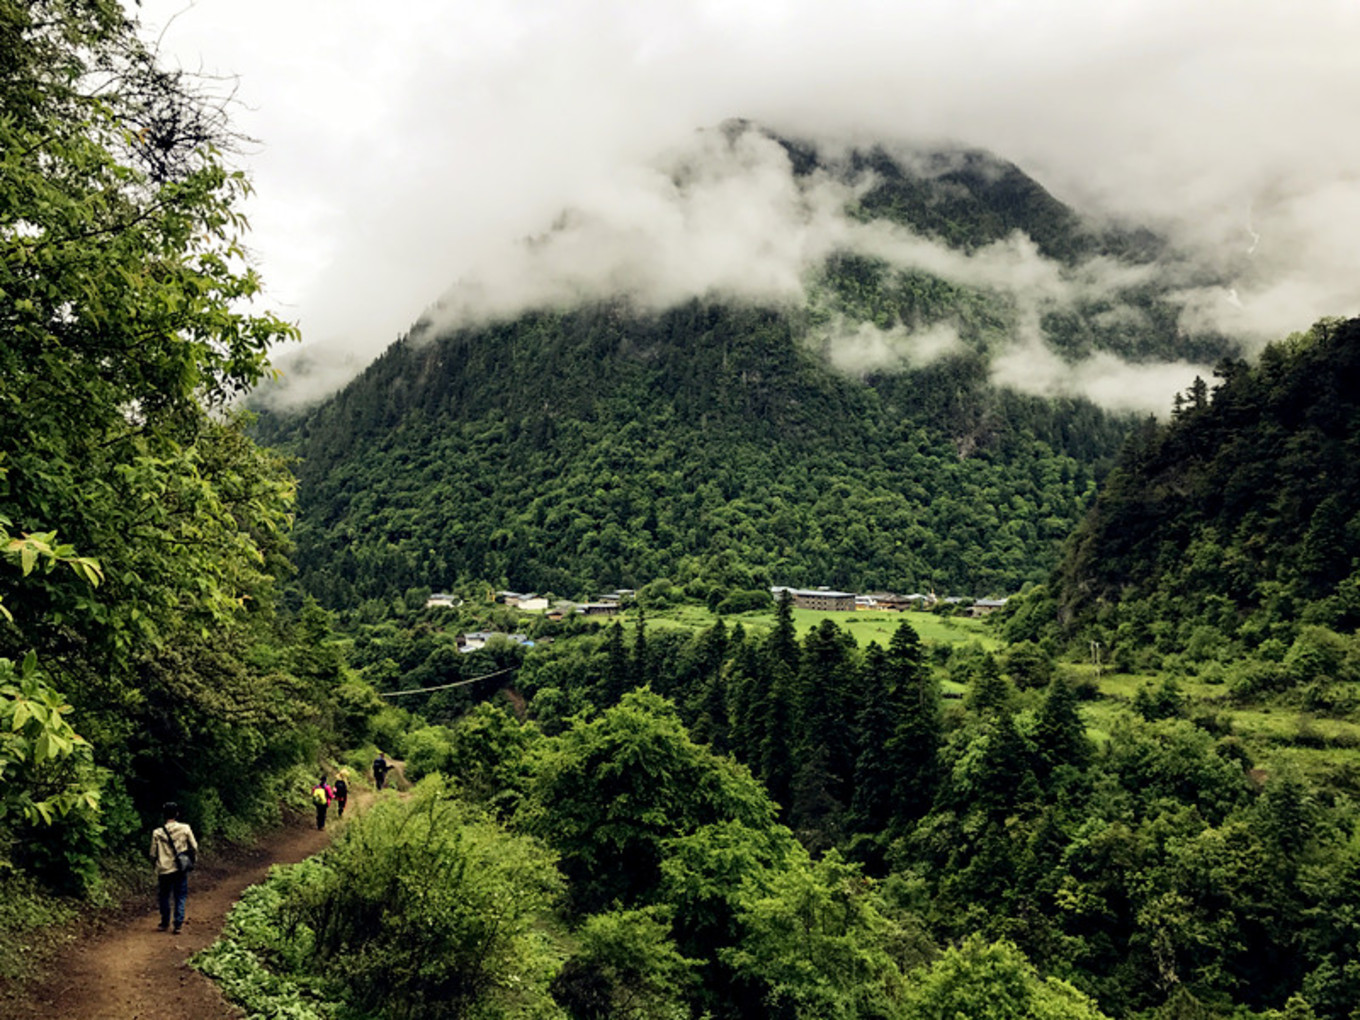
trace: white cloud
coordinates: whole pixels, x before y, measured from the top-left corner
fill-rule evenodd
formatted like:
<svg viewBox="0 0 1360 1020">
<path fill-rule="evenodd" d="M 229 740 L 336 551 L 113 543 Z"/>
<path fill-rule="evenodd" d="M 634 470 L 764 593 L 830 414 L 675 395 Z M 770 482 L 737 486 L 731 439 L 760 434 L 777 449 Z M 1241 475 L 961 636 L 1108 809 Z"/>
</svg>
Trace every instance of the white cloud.
<svg viewBox="0 0 1360 1020">
<path fill-rule="evenodd" d="M 841 319 L 814 337 L 814 342 L 819 342 L 830 364 L 842 373 L 861 377 L 877 372 L 890 372 L 923 367 L 952 354 L 960 353 L 966 349 L 955 328 L 945 323 L 937 323 L 922 329 L 913 330 L 900 323 L 885 330 L 868 322 L 848 322 Z"/>
<path fill-rule="evenodd" d="M 1036 320 L 1031 319 L 1016 342 L 992 358 L 990 369 L 992 382 L 1026 393 L 1046 397 L 1084 397 L 1110 410 L 1150 413 L 1165 417 L 1175 393 L 1186 390 L 1197 376 L 1208 378 L 1212 372 L 1208 367 L 1183 361 L 1148 363 L 1131 363 L 1105 351 L 1071 362 L 1063 359 L 1041 340 Z"/>
<path fill-rule="evenodd" d="M 1187 324 L 1214 324 L 1257 341 L 1308 325 L 1316 316 L 1360 312 L 1360 133 L 1354 129 L 1354 96 L 1360 93 L 1360 6 L 1338 0 L 1112 0 L 1108 2 L 967 0 L 718 3 L 713 0 L 503 0 L 408 0 L 395 8 L 350 0 L 198 0 L 166 31 L 165 46 L 189 65 L 241 73 L 242 128 L 264 142 L 249 162 L 259 193 L 251 208 L 253 241 L 275 305 L 298 319 L 316 356 L 362 363 L 391 342 L 453 279 L 497 279 L 510 241 L 539 233 L 565 207 L 588 213 L 577 282 L 599 267 L 646 288 L 686 292 L 732 279 L 778 294 L 791 285 L 791 273 L 826 241 L 830 222 L 785 191 L 746 209 L 741 184 L 717 182 L 677 214 L 648 160 L 684 144 L 695 128 L 743 115 L 798 135 L 922 142 L 944 139 L 985 147 L 1017 163 L 1082 211 L 1158 227 L 1235 274 L 1236 304 L 1224 292 L 1186 292 Z M 1087 284 L 1057 275 L 1018 241 L 946 269 L 977 279 L 1022 278 L 1056 301 Z M 584 247 L 587 238 L 621 239 L 633 224 L 639 252 L 642 224 L 663 226 L 680 247 L 629 263 L 601 261 Z M 892 232 L 856 242 L 883 245 L 907 261 L 949 258 Z M 750 239 L 779 211 L 795 213 L 770 243 L 794 247 L 767 260 Z M 159 26 L 185 0 L 143 0 L 142 18 Z"/>
</svg>

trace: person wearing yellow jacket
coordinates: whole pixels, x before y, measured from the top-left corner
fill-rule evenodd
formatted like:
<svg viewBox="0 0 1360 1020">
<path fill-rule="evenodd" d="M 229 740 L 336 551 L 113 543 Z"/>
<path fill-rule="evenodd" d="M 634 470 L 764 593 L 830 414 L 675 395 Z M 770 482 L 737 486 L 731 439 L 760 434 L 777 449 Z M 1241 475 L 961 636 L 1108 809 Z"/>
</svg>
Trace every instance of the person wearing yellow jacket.
<svg viewBox="0 0 1360 1020">
<path fill-rule="evenodd" d="M 158 881 L 158 900 L 160 915 L 158 930 L 165 931 L 171 926 L 171 902 L 173 896 L 173 934 L 180 934 L 184 922 L 187 893 L 187 871 L 181 868 L 177 855 L 188 853 L 190 863 L 196 857 L 198 846 L 191 826 L 179 820 L 179 805 L 173 801 L 163 804 L 164 824 L 153 831 L 149 855 L 154 864 Z"/>
</svg>

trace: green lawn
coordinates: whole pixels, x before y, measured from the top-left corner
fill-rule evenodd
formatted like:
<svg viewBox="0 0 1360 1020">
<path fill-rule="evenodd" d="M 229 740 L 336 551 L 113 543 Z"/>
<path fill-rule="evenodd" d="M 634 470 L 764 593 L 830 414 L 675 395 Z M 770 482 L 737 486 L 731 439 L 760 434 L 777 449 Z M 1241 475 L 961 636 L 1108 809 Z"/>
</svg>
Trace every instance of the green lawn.
<svg viewBox="0 0 1360 1020">
<path fill-rule="evenodd" d="M 1001 643 L 985 628 L 984 621 L 957 617 L 941 617 L 931 613 L 878 611 L 835 612 L 795 609 L 793 615 L 798 637 L 803 637 L 824 619 L 832 619 L 841 630 L 852 635 L 861 648 L 874 641 L 886 647 L 901 622 L 909 622 L 925 642 L 954 644 L 976 642 L 989 651 L 996 649 Z M 647 611 L 648 627 L 700 630 L 713 626 L 719 618 L 700 605 L 685 604 L 662 610 Z M 766 633 L 774 626 L 774 611 L 730 615 L 722 618 L 729 628 L 739 623 L 750 633 Z M 635 609 L 619 618 L 629 625 L 636 617 Z"/>
<path fill-rule="evenodd" d="M 1230 725 L 1232 734 L 1242 739 L 1257 766 L 1272 772 L 1287 764 L 1323 782 L 1352 788 L 1360 774 L 1360 722 L 1314 716 L 1287 705 L 1237 705 L 1227 700 L 1225 685 L 1205 683 L 1194 678 L 1177 678 L 1177 684 L 1186 699 L 1189 714 L 1213 713 Z M 1131 711 L 1130 703 L 1142 686 L 1157 687 L 1164 681 L 1161 675 L 1111 674 L 1105 671 L 1097 678 L 1092 664 L 1068 664 L 1063 668 L 1083 679 L 1096 679 L 1102 698 L 1082 704 L 1081 711 L 1092 739 L 1104 744 L 1116 717 Z"/>
</svg>

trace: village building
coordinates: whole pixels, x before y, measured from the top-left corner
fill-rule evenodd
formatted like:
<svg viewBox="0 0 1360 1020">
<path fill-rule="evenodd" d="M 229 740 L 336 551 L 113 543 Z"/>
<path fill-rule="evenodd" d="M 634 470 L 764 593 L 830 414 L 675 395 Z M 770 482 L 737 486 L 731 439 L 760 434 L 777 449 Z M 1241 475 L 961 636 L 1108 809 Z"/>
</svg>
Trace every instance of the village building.
<svg viewBox="0 0 1360 1020">
<path fill-rule="evenodd" d="M 1008 601 L 1007 597 L 1000 599 L 982 599 L 976 600 L 969 610 L 969 615 L 975 618 L 985 616 L 1005 606 Z"/>
<path fill-rule="evenodd" d="M 535 643 L 524 634 L 480 631 L 482 632 L 468 632 L 460 635 L 457 640 L 459 653 L 469 653 L 483 649 L 490 640 L 497 637 L 502 637 L 511 642 L 527 648 L 534 647 Z"/>
<path fill-rule="evenodd" d="M 856 593 L 837 591 L 825 588 L 811 589 L 795 589 L 782 586 L 774 586 L 769 589 L 777 600 L 785 592 L 793 601 L 794 607 L 821 611 L 852 612 L 856 609 Z"/>
</svg>

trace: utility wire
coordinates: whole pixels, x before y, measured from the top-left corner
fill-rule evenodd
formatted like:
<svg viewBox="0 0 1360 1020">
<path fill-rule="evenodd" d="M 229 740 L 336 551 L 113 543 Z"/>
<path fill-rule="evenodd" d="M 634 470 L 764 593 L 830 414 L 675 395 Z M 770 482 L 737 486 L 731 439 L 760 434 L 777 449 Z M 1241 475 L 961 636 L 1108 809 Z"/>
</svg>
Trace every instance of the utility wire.
<svg viewBox="0 0 1360 1020">
<path fill-rule="evenodd" d="M 380 697 L 396 697 L 414 694 L 421 694 L 459 687 L 467 685 L 514 671 L 517 667 L 508 667 L 503 669 L 477 677 L 448 684 L 432 687 L 385 692 L 379 692 Z"/>
</svg>

